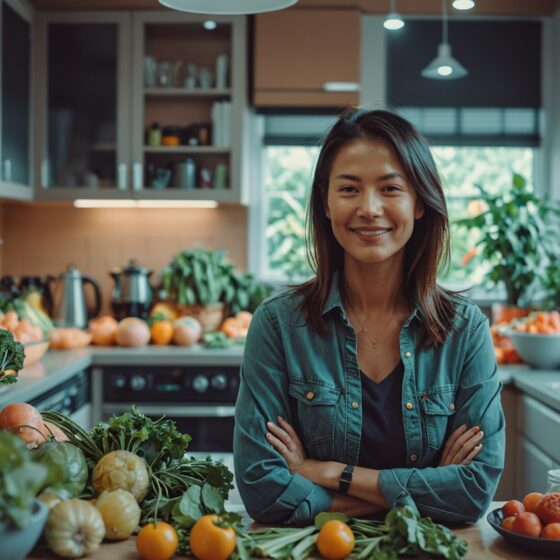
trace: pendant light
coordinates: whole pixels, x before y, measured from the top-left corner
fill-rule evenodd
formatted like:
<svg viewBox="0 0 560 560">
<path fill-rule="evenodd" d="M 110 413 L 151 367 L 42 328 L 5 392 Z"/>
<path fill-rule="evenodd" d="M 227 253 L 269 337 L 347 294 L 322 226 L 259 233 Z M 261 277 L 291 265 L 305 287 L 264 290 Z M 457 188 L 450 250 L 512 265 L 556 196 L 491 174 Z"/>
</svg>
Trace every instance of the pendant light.
<svg viewBox="0 0 560 560">
<path fill-rule="evenodd" d="M 181 11 L 202 14 L 225 15 L 243 15 L 270 12 L 287 8 L 296 4 L 297 0 L 159 0 L 159 3 L 169 8 Z"/>
<path fill-rule="evenodd" d="M 451 55 L 451 47 L 448 41 L 447 0 L 442 0 L 442 28 L 443 34 L 442 41 L 438 47 L 438 55 L 427 67 L 422 70 L 421 75 L 426 78 L 433 79 L 448 80 L 461 78 L 467 75 L 468 71 Z"/>
<path fill-rule="evenodd" d="M 472 9 L 475 5 L 475 4 L 474 0 L 453 0 L 452 7 L 458 10 L 468 10 Z"/>
<path fill-rule="evenodd" d="M 404 27 L 405 23 L 401 17 L 396 11 L 396 7 L 395 6 L 396 0 L 390 0 L 390 11 L 385 20 L 384 21 L 383 25 L 386 29 L 391 30 L 396 30 L 400 29 Z"/>
</svg>

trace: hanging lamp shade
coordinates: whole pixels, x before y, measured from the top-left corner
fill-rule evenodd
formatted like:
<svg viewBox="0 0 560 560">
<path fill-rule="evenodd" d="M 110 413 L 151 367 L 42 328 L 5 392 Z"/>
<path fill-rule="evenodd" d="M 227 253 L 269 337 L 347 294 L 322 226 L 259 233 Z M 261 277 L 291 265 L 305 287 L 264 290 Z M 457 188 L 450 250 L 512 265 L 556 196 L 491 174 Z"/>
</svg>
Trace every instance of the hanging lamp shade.
<svg viewBox="0 0 560 560">
<path fill-rule="evenodd" d="M 201 14 L 222 15 L 242 15 L 269 12 L 284 9 L 296 4 L 297 0 L 159 0 L 159 3 L 169 8 L 181 11 Z"/>
<path fill-rule="evenodd" d="M 451 46 L 447 43 L 441 43 L 438 47 L 438 55 L 427 67 L 422 70 L 421 74 L 424 78 L 449 80 L 461 78 L 469 74 L 464 66 L 451 55 Z"/>
<path fill-rule="evenodd" d="M 405 24 L 403 20 L 399 14 L 395 12 L 390 12 L 387 16 L 383 24 L 386 29 L 391 30 L 397 30 L 402 28 Z"/>
</svg>

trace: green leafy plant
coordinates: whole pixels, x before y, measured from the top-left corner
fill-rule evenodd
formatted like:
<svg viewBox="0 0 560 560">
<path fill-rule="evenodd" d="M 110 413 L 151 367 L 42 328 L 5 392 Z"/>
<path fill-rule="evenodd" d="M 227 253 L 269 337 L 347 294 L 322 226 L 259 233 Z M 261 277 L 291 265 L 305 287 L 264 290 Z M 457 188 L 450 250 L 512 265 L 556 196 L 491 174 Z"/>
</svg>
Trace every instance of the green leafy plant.
<svg viewBox="0 0 560 560">
<path fill-rule="evenodd" d="M 550 310 L 556 309 L 560 309 L 560 254 L 556 261 L 552 263 L 549 267 L 547 267 L 543 285 L 545 292 L 545 298 L 543 302 L 543 307 Z"/>
<path fill-rule="evenodd" d="M 473 258 L 485 260 L 491 266 L 486 279 L 492 284 L 503 284 L 507 294 L 507 303 L 519 306 L 528 306 L 542 290 L 548 267 L 560 257 L 558 246 L 558 219 L 560 215 L 560 209 L 547 199 L 537 196 L 528 185 L 524 177 L 514 172 L 511 189 L 504 195 L 490 195 L 481 185 L 475 185 L 479 191 L 484 210 L 476 216 L 458 220 L 456 224 L 463 227 L 480 230 L 481 236 L 476 245 L 480 250 Z"/>
<path fill-rule="evenodd" d="M 47 463 L 38 463 L 31 457 L 25 444 L 19 437 L 6 431 L 0 431 L 0 522 L 13 524 L 19 528 L 24 528 L 29 524 L 31 516 L 33 503 L 36 496 L 44 486 L 58 482 L 62 479 L 63 473 L 59 466 Z"/>
<path fill-rule="evenodd" d="M 6 329 L 0 329 L 0 384 L 9 384 L 17 382 L 17 372 L 22 369 L 25 355 L 23 345 L 15 340 L 12 333 Z M 7 374 L 8 371 L 13 371 L 15 374 Z"/>
</svg>

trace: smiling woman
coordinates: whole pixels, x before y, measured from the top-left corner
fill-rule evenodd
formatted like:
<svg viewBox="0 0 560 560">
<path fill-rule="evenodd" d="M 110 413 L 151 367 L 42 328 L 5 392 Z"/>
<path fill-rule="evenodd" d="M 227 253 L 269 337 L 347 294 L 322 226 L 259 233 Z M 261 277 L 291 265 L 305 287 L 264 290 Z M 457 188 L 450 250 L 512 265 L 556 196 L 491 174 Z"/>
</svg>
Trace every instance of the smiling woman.
<svg viewBox="0 0 560 560">
<path fill-rule="evenodd" d="M 485 511 L 494 493 L 503 466 L 504 422 L 500 402 L 500 385 L 487 321 L 479 309 L 469 301 L 440 287 L 436 281 L 437 267 L 449 252 L 447 209 L 443 191 L 428 145 L 409 122 L 391 112 L 354 109 L 342 115 L 326 137 L 320 152 L 310 192 L 309 219 L 310 258 L 316 275 L 310 280 L 266 300 L 255 313 L 247 338 L 236 415 L 234 450 L 238 487 L 250 515 L 258 521 L 309 523 L 317 512 L 332 510 L 360 516 L 405 503 L 436 519 L 446 521 L 474 521 Z"/>
</svg>

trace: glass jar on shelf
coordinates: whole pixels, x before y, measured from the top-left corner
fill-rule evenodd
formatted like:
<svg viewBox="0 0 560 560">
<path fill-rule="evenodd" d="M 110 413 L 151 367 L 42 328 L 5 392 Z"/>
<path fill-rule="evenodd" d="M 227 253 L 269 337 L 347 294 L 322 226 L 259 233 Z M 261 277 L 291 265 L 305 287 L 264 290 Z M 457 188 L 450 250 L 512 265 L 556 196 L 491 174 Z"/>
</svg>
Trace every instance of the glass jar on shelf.
<svg viewBox="0 0 560 560">
<path fill-rule="evenodd" d="M 553 469 L 548 471 L 547 476 L 547 486 L 546 493 L 560 492 L 560 469 Z"/>
</svg>

